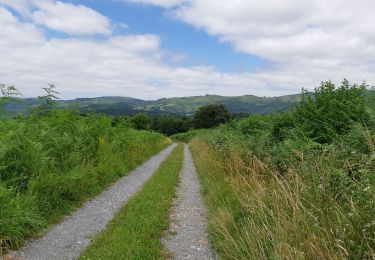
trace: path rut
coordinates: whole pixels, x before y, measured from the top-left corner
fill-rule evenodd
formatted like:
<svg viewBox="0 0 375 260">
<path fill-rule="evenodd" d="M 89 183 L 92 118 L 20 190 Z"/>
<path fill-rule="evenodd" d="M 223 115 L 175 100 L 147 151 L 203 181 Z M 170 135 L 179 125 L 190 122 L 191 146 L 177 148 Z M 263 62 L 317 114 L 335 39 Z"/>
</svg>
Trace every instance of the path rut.
<svg viewBox="0 0 375 260">
<path fill-rule="evenodd" d="M 79 209 L 52 228 L 41 238 L 30 242 L 19 251 L 14 254 L 15 259 L 39 260 L 56 259 L 77 259 L 81 253 L 90 243 L 92 237 L 104 229 L 108 223 L 127 201 L 133 195 L 140 190 L 142 186 L 156 171 L 160 165 L 170 153 L 177 144 L 173 144 L 124 177 L 117 182 L 101 194 L 92 200 L 87 202 Z"/>
<path fill-rule="evenodd" d="M 187 145 L 185 143 L 184 152 L 184 164 L 181 176 L 181 181 L 177 191 L 177 198 L 171 214 L 172 224 L 170 230 L 171 235 L 169 237 L 162 239 L 164 244 L 172 254 L 172 259 L 197 259 L 201 260 L 216 259 L 214 254 L 210 247 L 208 239 L 205 208 L 201 196 L 200 189 L 200 185 L 191 153 Z"/>
</svg>

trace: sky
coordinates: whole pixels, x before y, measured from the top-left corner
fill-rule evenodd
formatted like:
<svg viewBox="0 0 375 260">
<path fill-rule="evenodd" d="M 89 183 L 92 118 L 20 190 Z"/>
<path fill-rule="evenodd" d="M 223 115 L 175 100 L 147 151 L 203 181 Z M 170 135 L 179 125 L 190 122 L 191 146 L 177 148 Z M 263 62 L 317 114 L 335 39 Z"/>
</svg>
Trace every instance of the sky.
<svg viewBox="0 0 375 260">
<path fill-rule="evenodd" d="M 275 96 L 299 93 L 302 88 L 312 90 L 323 81 L 331 80 L 338 84 L 345 78 L 354 83 L 366 82 L 372 86 L 375 81 L 375 2 L 370 0 L 161 0 L 0 0 L 0 83 L 16 86 L 26 98 L 41 95 L 41 88 L 51 83 L 56 85 L 61 97 L 67 99 L 82 97 L 113 96 L 126 96 L 145 99 L 212 94 L 231 96 L 242 95 Z"/>
</svg>

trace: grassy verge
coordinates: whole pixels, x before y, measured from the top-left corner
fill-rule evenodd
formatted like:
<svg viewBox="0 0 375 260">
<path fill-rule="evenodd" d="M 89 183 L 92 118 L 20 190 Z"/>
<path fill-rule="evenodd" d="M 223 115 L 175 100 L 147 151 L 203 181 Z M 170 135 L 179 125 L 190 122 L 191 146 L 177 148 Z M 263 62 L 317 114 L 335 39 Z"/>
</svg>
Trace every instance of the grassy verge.
<svg viewBox="0 0 375 260">
<path fill-rule="evenodd" d="M 211 243 L 218 255 L 224 259 L 244 259 L 244 255 L 239 252 L 237 245 L 233 247 L 233 243 L 237 244 L 238 238 L 233 237 L 233 231 L 230 226 L 235 223 L 234 218 L 240 215 L 240 204 L 229 184 L 225 171 L 225 167 L 224 162 L 211 151 L 205 143 L 194 139 L 190 144 L 191 149 L 195 164 L 197 168 L 197 172 L 201 183 L 201 189 L 207 208 L 208 227 Z"/>
<path fill-rule="evenodd" d="M 70 213 L 88 199 L 98 194 L 110 184 L 133 169 L 170 144 L 168 140 L 160 134 L 146 131 L 137 131 L 125 125 L 113 126 L 111 117 L 97 115 L 83 116 L 73 113 L 57 111 L 44 117 L 32 116 L 24 118 L 0 120 L 0 255 L 21 245 L 27 239 L 36 235 L 47 226 L 58 221 L 65 215 Z"/>
<path fill-rule="evenodd" d="M 375 108 L 373 99 L 368 97 L 365 85 L 351 85 L 345 79 L 341 86 L 337 88 L 332 82 L 323 82 L 315 91 L 314 96 L 306 92 L 302 93 L 302 102 L 286 113 L 263 116 L 256 115 L 240 120 L 234 120 L 227 124 L 205 132 L 194 133 L 191 143 L 193 153 L 204 191 L 206 202 L 208 206 L 209 227 L 212 241 L 222 259 L 375 259 L 375 174 Z"/>
<path fill-rule="evenodd" d="M 371 259 L 375 256 L 374 247 L 374 236 L 373 207 L 365 204 L 373 204 L 374 198 L 371 188 L 371 184 L 360 189 L 347 185 L 348 189 L 356 191 L 335 197 L 330 194 L 329 186 L 332 182 L 329 174 L 337 174 L 339 168 L 334 169 L 332 164 L 339 162 L 335 157 L 326 153 L 318 155 L 299 164 L 299 168 L 289 166 L 287 176 L 281 176 L 272 161 L 257 156 L 246 148 L 234 145 L 237 141 L 241 146 L 245 141 L 238 141 L 241 135 L 235 134 L 233 138 L 218 131 L 213 131 L 210 136 L 199 139 L 194 139 L 190 144 L 201 182 L 204 196 L 208 209 L 209 232 L 212 244 L 222 259 Z M 342 197 L 350 195 L 352 201 L 349 205 Z M 359 195 L 367 199 L 358 201 Z M 316 176 L 324 180 L 320 184 Z M 347 187 L 340 187 L 341 192 Z M 223 136 L 229 140 L 224 142 Z M 363 169 L 363 179 L 366 173 Z M 217 142 L 213 143 L 214 138 Z"/>
<path fill-rule="evenodd" d="M 155 174 L 144 186 L 140 192 L 130 199 L 124 208 L 122 209 L 104 232 L 98 236 L 82 256 L 81 259 L 161 259 L 167 256 L 167 253 L 160 241 L 163 232 L 168 229 L 169 223 L 169 213 L 175 193 L 175 188 L 178 182 L 183 160 L 183 146 L 179 145 L 163 163 Z"/>
</svg>

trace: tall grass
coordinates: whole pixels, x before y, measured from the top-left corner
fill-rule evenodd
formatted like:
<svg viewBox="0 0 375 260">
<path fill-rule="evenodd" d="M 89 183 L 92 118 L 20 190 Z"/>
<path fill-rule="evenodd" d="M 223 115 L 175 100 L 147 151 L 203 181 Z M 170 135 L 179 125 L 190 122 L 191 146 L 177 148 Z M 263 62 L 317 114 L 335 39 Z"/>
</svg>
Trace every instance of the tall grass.
<svg viewBox="0 0 375 260">
<path fill-rule="evenodd" d="M 213 245 L 223 259 L 375 259 L 375 142 L 374 105 L 366 98 L 364 86 L 350 85 L 345 80 L 338 90 L 331 82 L 323 83 L 321 87 L 316 89 L 315 97 L 304 92 L 303 101 L 295 109 L 287 113 L 267 116 L 254 116 L 244 120 L 235 121 L 210 131 L 195 132 L 191 144 L 209 210 L 209 226 Z M 187 133 L 184 138 L 191 137 Z"/>
<path fill-rule="evenodd" d="M 327 165 L 332 158 L 325 158 L 327 154 L 320 155 L 313 161 L 308 162 L 312 166 L 301 169 L 290 167 L 287 176 L 280 176 L 276 166 L 244 150 L 225 148 L 219 145 L 213 146 L 201 140 L 196 139 L 191 142 L 193 154 L 202 183 L 205 196 L 209 209 L 209 224 L 212 241 L 220 256 L 224 259 L 340 259 L 348 258 L 359 259 L 374 257 L 375 242 L 374 201 L 374 187 L 362 186 L 359 190 L 352 188 L 346 199 L 337 197 L 331 190 L 330 184 L 324 182 L 332 179 L 330 170 Z M 322 173 L 321 181 L 311 179 L 318 173 Z M 361 194 L 352 194 L 356 192 Z"/>
<path fill-rule="evenodd" d="M 171 142 L 159 134 L 146 131 L 138 131 L 120 124 L 113 128 L 112 118 L 98 115 L 82 116 L 73 112 L 54 111 L 44 116 L 32 115 L 26 118 L 6 119 L 0 121 L 0 241 L 2 251 L 19 246 L 25 239 L 36 234 L 44 227 L 59 220 L 65 214 L 70 212 L 88 198 L 92 197 L 97 194 L 110 184 L 168 145 Z"/>
</svg>

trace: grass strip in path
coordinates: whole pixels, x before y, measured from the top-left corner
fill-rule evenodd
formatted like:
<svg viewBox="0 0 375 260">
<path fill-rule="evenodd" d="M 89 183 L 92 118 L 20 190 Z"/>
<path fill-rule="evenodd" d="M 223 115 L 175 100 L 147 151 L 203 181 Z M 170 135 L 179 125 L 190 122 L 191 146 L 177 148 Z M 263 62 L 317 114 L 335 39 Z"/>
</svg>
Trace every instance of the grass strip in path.
<svg viewBox="0 0 375 260">
<path fill-rule="evenodd" d="M 180 143 L 169 156 L 161 165 L 157 172 L 147 181 L 141 191 L 128 201 L 126 205 L 117 215 L 108 226 L 106 230 L 96 238 L 87 250 L 82 254 L 81 259 L 163 259 L 169 254 L 160 241 L 160 238 L 169 226 L 169 215 L 173 200 L 175 195 L 180 173 L 182 168 L 183 154 L 183 147 Z"/>
<path fill-rule="evenodd" d="M 200 186 L 197 174 L 188 145 L 185 144 L 183 169 L 181 175 L 181 181 L 177 190 L 177 198 L 173 208 L 171 218 L 173 223 L 170 228 L 171 235 L 162 239 L 163 243 L 169 250 L 174 259 L 188 259 L 211 260 L 217 259 L 211 249 L 208 239 L 206 220 L 206 213 L 205 206 L 201 197 Z"/>
<path fill-rule="evenodd" d="M 133 171 L 128 175 L 122 178 L 104 192 L 92 200 L 85 203 L 83 207 L 77 210 L 71 215 L 67 217 L 63 221 L 52 228 L 42 237 L 36 240 L 32 240 L 24 247 L 21 250 L 14 253 L 14 259 L 41 260 L 60 259 L 64 260 L 77 259 L 83 250 L 91 244 L 91 239 L 104 230 L 110 222 L 123 207 L 143 186 L 156 172 L 161 164 L 168 156 L 176 145 L 173 144 L 155 156 L 150 159 L 144 164 Z"/>
</svg>

